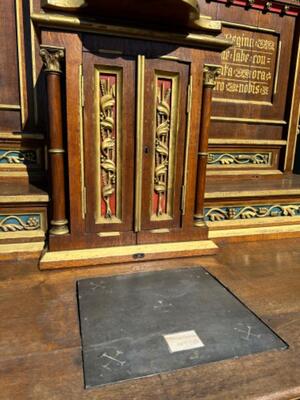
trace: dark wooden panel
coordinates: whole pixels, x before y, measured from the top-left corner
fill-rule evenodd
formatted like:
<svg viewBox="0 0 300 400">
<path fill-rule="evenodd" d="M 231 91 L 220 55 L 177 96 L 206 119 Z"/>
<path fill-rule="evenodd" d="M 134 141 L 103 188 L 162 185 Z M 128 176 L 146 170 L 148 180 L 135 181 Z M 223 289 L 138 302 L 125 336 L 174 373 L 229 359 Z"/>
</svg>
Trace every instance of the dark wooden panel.
<svg viewBox="0 0 300 400">
<path fill-rule="evenodd" d="M 18 69 L 17 44 L 17 38 L 15 14 L 15 0 L 8 0 L 0 2 L 0 104 L 10 104 L 15 105 L 19 104 Z"/>
<path fill-rule="evenodd" d="M 0 130 L 3 132 L 7 132 L 16 131 L 16 132 L 20 131 L 21 125 L 21 118 L 20 111 L 8 110 L 10 111 L 4 110 L 0 110 Z"/>
</svg>

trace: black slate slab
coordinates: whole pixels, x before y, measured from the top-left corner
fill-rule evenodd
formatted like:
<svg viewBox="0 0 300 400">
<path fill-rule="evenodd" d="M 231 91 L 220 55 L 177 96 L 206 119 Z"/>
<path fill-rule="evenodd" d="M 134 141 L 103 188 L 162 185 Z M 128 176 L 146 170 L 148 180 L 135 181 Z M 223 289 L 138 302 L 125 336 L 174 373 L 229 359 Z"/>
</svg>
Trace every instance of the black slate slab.
<svg viewBox="0 0 300 400">
<path fill-rule="evenodd" d="M 83 351 L 84 373 L 86 389 L 92 387 L 196 365 L 274 349 L 287 349 L 286 343 L 282 340 L 218 281 L 201 267 L 140 273 L 103 278 L 84 279 L 77 282 L 80 320 Z M 202 347 L 178 351 L 171 353 L 164 335 L 179 333 L 193 330 L 203 343 Z M 189 346 L 189 341 L 179 341 L 178 345 Z"/>
</svg>

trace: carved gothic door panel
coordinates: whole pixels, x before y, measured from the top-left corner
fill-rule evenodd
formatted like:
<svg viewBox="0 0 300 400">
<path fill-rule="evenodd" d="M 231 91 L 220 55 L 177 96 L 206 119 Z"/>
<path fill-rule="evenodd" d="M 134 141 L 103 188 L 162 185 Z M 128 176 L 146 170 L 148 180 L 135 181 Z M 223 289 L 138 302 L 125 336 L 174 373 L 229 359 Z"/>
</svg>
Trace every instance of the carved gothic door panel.
<svg viewBox="0 0 300 400">
<path fill-rule="evenodd" d="M 139 235 L 139 242 L 148 241 L 165 240 L 172 237 L 172 240 L 176 240 L 176 231 L 182 236 L 182 228 L 181 223 L 184 197 L 184 173 L 186 142 L 188 90 L 189 80 L 189 65 L 175 61 L 153 59 L 145 59 L 145 85 L 143 139 L 143 152 L 141 210 L 141 231 Z"/>
<path fill-rule="evenodd" d="M 86 192 L 86 223 L 88 232 L 97 232 L 103 245 L 111 244 L 115 241 L 119 244 L 135 243 L 135 235 L 133 231 L 134 189 L 134 155 L 135 119 L 135 60 L 112 57 L 103 57 L 85 52 L 83 57 L 84 97 L 84 133 Z"/>
</svg>

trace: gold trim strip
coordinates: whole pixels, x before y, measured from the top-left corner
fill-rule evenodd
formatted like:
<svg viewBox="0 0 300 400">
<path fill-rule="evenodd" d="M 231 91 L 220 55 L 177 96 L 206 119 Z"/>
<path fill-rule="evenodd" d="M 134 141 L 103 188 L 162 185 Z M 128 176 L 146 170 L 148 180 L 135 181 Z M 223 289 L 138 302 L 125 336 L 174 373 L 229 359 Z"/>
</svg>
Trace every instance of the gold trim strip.
<svg viewBox="0 0 300 400">
<path fill-rule="evenodd" d="M 214 230 L 225 229 L 225 228 L 229 229 L 229 227 L 233 229 L 237 227 L 237 228 L 251 225 L 261 226 L 262 225 L 283 225 L 283 224 L 287 225 L 291 224 L 300 223 L 300 216 L 286 217 L 281 216 L 277 217 L 272 217 L 268 216 L 268 217 L 259 218 L 243 219 L 233 220 L 227 219 L 229 220 L 213 221 L 215 222 L 209 221 L 205 221 L 206 225 L 208 226 L 210 230 Z M 251 207 L 251 203 L 249 206 Z"/>
<path fill-rule="evenodd" d="M 81 200 L 82 218 L 84 219 L 85 218 L 86 210 L 86 190 L 85 185 L 84 164 L 85 164 L 84 157 L 84 149 L 83 126 L 83 104 L 84 92 L 83 71 L 83 67 L 81 63 L 79 66 L 79 121 L 79 125 L 80 147 L 80 162 L 81 184 Z"/>
<path fill-rule="evenodd" d="M 167 55 L 163 55 L 159 57 L 161 58 L 160 59 L 175 61 L 178 61 L 179 59 L 179 57 L 175 56 Z"/>
<path fill-rule="evenodd" d="M 209 140 L 209 144 L 217 144 L 224 145 L 229 144 L 236 145 L 234 144 L 253 145 L 270 145 L 279 146 L 286 145 L 288 141 L 284 140 L 263 140 L 243 139 L 231 139 L 223 138 L 225 139 L 219 138 L 210 138 Z"/>
<path fill-rule="evenodd" d="M 48 194 L 40 195 L 36 195 L 32 194 L 34 195 L 18 195 L 20 196 L 14 195 L 0 195 L 0 204 L 12 202 L 15 203 L 37 202 L 47 202 L 49 201 L 49 197 Z"/>
<path fill-rule="evenodd" d="M 21 104 L 20 108 L 21 112 L 21 123 L 23 128 L 24 126 L 26 121 L 25 120 L 25 104 L 26 94 L 24 90 L 24 84 L 22 71 L 25 70 L 24 61 L 24 57 L 22 53 L 21 28 L 20 11 L 22 4 L 23 3 L 19 1 L 21 0 L 16 0 L 15 6 L 16 20 L 17 45 L 18 61 L 19 86 L 20 94 L 20 100 Z"/>
<path fill-rule="evenodd" d="M 278 226 L 260 227 L 251 228 L 247 227 L 239 229 L 229 229 L 209 231 L 208 237 L 211 239 L 230 237 L 237 236 L 248 236 L 266 234 L 274 234 L 294 232 L 300 232 L 300 225 L 276 225 Z"/>
<path fill-rule="evenodd" d="M 21 110 L 21 106 L 17 104 L 0 104 L 0 110 Z"/>
<path fill-rule="evenodd" d="M 198 152 L 198 156 L 208 156 L 209 153 L 207 152 Z"/>
<path fill-rule="evenodd" d="M 48 153 L 60 154 L 65 153 L 65 150 L 63 149 L 51 148 L 53 149 L 48 149 Z"/>
<path fill-rule="evenodd" d="M 276 73 L 274 83 L 274 87 L 273 94 L 275 95 L 277 92 L 278 81 L 279 75 L 280 60 L 281 54 L 282 43 L 279 39 L 278 50 L 276 65 Z"/>
<path fill-rule="evenodd" d="M 100 232 L 96 234 L 100 237 L 111 237 L 120 236 L 120 232 Z"/>
<path fill-rule="evenodd" d="M 185 151 L 184 172 L 184 177 L 182 189 L 181 207 L 182 215 L 185 215 L 186 199 L 186 192 L 187 182 L 188 170 L 189 152 L 190 136 L 191 114 L 192 97 L 193 91 L 193 78 L 190 74 L 188 90 L 187 103 L 187 119 L 186 136 Z"/>
<path fill-rule="evenodd" d="M 150 254 L 168 253 L 203 250 L 217 250 L 218 246 L 210 240 L 203 240 L 199 241 L 178 242 L 154 244 L 132 245 L 128 246 L 87 249 L 64 251 L 48 252 L 43 255 L 41 262 L 46 266 L 45 264 L 57 261 L 61 262 L 65 261 L 97 259 L 106 258 L 110 255 L 114 257 L 127 256 L 132 256 L 137 253 Z"/>
<path fill-rule="evenodd" d="M 281 189 L 274 190 L 272 189 L 268 190 L 238 191 L 208 192 L 205 193 L 205 199 L 219 198 L 225 199 L 223 198 L 248 197 L 272 196 L 287 195 L 299 195 L 300 193 L 300 188 L 296 189 Z"/>
<path fill-rule="evenodd" d="M 212 116 L 211 119 L 212 121 L 229 122 L 246 123 L 255 124 L 282 125 L 286 125 L 287 123 L 286 121 L 282 120 L 262 119 L 242 118 L 234 117 Z"/>
<path fill-rule="evenodd" d="M 31 140 L 33 139 L 40 140 L 44 140 L 45 138 L 43 134 L 36 133 L 38 134 L 32 133 L 23 133 L 3 132 L 5 133 L 0 133 L 0 139 L 22 140 L 26 140 L 27 139 Z"/>
<path fill-rule="evenodd" d="M 170 231 L 170 229 L 166 228 L 160 228 L 158 229 L 154 229 L 150 230 L 150 233 L 159 233 L 157 234 L 164 233 L 169 233 Z"/>
<path fill-rule="evenodd" d="M 271 106 L 269 107 L 273 106 L 272 102 L 264 101 L 259 101 L 235 99 L 230 99 L 218 97 L 213 97 L 212 100 L 214 102 L 222 102 L 240 104 L 242 103 L 247 104 L 251 104 L 263 106 L 261 105 Z"/>
<path fill-rule="evenodd" d="M 297 86 L 299 83 L 300 77 L 299 79 L 300 59 L 300 40 L 298 46 L 297 59 L 296 68 L 294 76 L 295 76 L 293 87 L 292 103 L 290 109 L 291 110 L 289 120 L 289 127 L 288 131 L 287 140 L 288 145 L 289 145 L 292 135 L 291 129 L 293 113 L 295 101 L 295 98 L 297 90 Z M 298 125 L 300 116 L 300 103 L 298 106 L 298 111 L 296 129 L 293 146 L 292 153 L 292 162 L 291 169 L 292 171 L 294 167 L 297 138 Z M 287 151 L 285 155 L 284 170 L 285 172 L 287 169 L 287 165 L 289 154 L 288 148 Z"/>
<path fill-rule="evenodd" d="M 229 41 L 211 36 L 194 33 L 181 33 L 169 32 L 150 30 L 140 28 L 114 25 L 103 24 L 79 18 L 75 16 L 70 16 L 53 14 L 31 13 L 31 20 L 35 23 L 41 26 L 52 27 L 54 26 L 67 28 L 71 30 L 90 32 L 99 33 L 110 36 L 120 36 L 138 39 L 149 39 L 153 41 L 166 41 L 171 43 L 184 44 L 192 44 L 196 47 L 213 49 L 219 51 L 224 50 L 233 44 Z"/>
<path fill-rule="evenodd" d="M 37 94 L 37 76 L 36 55 L 36 32 L 34 24 L 32 20 L 30 20 L 30 25 L 31 47 L 31 53 L 32 71 L 32 75 L 33 97 L 34 119 L 35 125 L 39 124 L 38 123 L 38 115 Z M 32 15 L 34 11 L 33 0 L 29 0 L 30 15 Z"/>
<path fill-rule="evenodd" d="M 144 97 L 145 75 L 145 56 L 141 55 L 138 55 L 137 66 L 137 119 L 136 128 L 137 132 L 136 155 L 136 178 L 135 201 L 135 232 L 139 232 L 141 229 L 141 218 L 142 176 L 142 170 L 143 166 L 142 161 L 143 154 L 142 150 L 143 144 L 143 132 L 144 110 Z"/>
<path fill-rule="evenodd" d="M 271 29 L 267 28 L 263 28 L 251 25 L 236 23 L 225 21 L 221 21 L 222 24 L 225 28 L 226 26 L 228 27 L 245 28 L 251 30 L 261 32 L 277 33 L 276 30 Z"/>
<path fill-rule="evenodd" d="M 245 170 L 237 170 L 233 169 L 229 170 L 220 170 L 222 169 L 214 170 L 208 170 L 206 174 L 208 175 L 206 176 L 210 176 L 237 175 L 237 176 L 244 175 L 280 175 L 284 174 L 279 170 L 269 169 L 264 170 L 252 168 L 253 169 Z"/>
</svg>

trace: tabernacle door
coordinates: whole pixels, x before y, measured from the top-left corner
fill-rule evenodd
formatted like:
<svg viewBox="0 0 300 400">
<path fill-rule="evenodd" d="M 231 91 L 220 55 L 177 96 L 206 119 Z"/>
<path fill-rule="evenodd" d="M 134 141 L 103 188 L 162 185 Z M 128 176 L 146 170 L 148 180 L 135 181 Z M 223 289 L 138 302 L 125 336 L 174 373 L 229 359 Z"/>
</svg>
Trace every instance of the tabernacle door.
<svg viewBox="0 0 300 400">
<path fill-rule="evenodd" d="M 141 207 L 140 231 L 138 235 L 138 243 L 166 241 L 175 241 L 183 238 L 182 218 L 184 197 L 184 171 L 186 147 L 187 116 L 188 110 L 189 65 L 178 61 L 151 59 L 145 59 L 143 134 L 143 140 Z"/>
<path fill-rule="evenodd" d="M 113 55 L 103 55 L 84 52 L 83 59 L 84 95 L 84 137 L 85 159 L 86 197 L 86 226 L 87 232 L 98 233 L 100 246 L 130 244 L 135 244 L 136 236 L 133 229 L 134 191 L 133 185 L 134 179 L 134 156 L 135 150 L 134 146 L 135 128 L 135 59 L 123 58 Z"/>
</svg>

